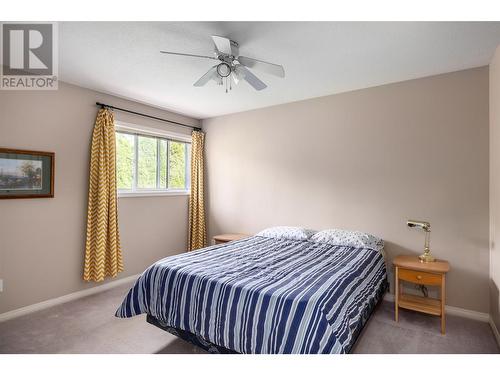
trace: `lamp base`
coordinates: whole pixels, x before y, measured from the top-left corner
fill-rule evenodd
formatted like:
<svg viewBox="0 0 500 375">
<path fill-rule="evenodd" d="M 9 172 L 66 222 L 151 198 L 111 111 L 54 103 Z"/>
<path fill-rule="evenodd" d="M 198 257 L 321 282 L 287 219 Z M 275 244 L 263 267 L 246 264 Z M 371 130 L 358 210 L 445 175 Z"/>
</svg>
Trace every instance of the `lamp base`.
<svg viewBox="0 0 500 375">
<path fill-rule="evenodd" d="M 429 253 L 431 252 L 424 252 L 423 254 L 419 256 L 419 258 L 420 262 L 424 263 L 433 262 L 435 261 L 435 258 Z"/>
</svg>

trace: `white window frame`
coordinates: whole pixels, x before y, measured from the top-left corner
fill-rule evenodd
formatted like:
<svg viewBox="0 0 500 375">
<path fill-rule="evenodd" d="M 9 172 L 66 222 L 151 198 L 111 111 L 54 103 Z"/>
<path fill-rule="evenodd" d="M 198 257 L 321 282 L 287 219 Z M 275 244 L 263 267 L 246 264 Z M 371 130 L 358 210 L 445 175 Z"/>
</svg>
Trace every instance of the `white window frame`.
<svg viewBox="0 0 500 375">
<path fill-rule="evenodd" d="M 181 195 L 190 195 L 190 175 L 189 171 L 190 165 L 190 152 L 186 152 L 186 189 L 138 189 L 136 186 L 137 166 L 138 144 L 137 139 L 134 143 L 135 148 L 134 153 L 134 171 L 133 186 L 132 190 L 117 190 L 117 194 L 119 198 L 130 197 L 172 196 Z M 115 121 L 115 132 L 119 132 L 131 134 L 139 136 L 149 136 L 174 141 L 179 141 L 191 145 L 192 138 L 191 135 L 167 131 L 165 130 L 134 124 L 117 121 Z M 168 165 L 169 161 L 167 156 L 167 182 L 168 180 L 170 169 Z M 159 153 L 157 149 L 157 165 L 159 165 Z M 169 142 L 167 142 L 167 155 L 169 154 Z M 157 181 L 160 177 L 157 172 Z M 159 147 L 159 143 L 157 141 L 157 147 Z M 189 151 L 190 147 L 186 150 Z"/>
</svg>

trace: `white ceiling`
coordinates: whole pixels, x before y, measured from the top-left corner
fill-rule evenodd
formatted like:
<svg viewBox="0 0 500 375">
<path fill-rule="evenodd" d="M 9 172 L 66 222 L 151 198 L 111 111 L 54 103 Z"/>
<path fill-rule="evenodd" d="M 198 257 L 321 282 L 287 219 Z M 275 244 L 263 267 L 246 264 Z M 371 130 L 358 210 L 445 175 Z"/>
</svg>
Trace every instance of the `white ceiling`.
<svg viewBox="0 0 500 375">
<path fill-rule="evenodd" d="M 410 79 L 487 65 L 500 41 L 500 22 L 494 22 L 286 22 L 64 22 L 60 24 L 59 75 L 63 81 L 145 103 L 198 118 L 205 118 Z M 213 49 L 210 35 L 226 36 L 240 43 L 240 54 L 283 65 L 287 74 L 284 79 L 254 71 L 269 87 L 258 93 L 244 81 L 227 93 L 212 81 L 202 88 L 192 87 L 193 83 L 213 65 L 213 61 L 160 54 L 159 49 L 196 54 L 211 55 Z"/>
</svg>

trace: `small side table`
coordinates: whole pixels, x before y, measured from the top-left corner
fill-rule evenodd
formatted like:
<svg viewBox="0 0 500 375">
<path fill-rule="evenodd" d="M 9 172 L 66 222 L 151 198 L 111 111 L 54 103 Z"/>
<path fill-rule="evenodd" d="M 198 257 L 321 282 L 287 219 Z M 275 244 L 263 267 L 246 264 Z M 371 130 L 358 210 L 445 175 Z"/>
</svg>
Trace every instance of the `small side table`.
<svg viewBox="0 0 500 375">
<path fill-rule="evenodd" d="M 435 262 L 423 263 L 415 256 L 407 256 L 399 255 L 392 260 L 395 267 L 395 319 L 397 323 L 399 319 L 399 308 L 407 309 L 421 312 L 441 317 L 441 333 L 445 335 L 445 304 L 446 294 L 445 283 L 446 273 L 450 270 L 449 262 L 442 260 L 436 260 Z M 415 284 L 424 285 L 436 286 L 440 287 L 440 299 L 424 297 L 408 294 L 404 294 L 403 290 L 402 281 L 410 282 Z"/>
<path fill-rule="evenodd" d="M 213 240 L 214 244 L 221 244 L 237 240 L 243 239 L 249 237 L 249 235 L 245 234 L 221 234 L 213 237 Z"/>
</svg>

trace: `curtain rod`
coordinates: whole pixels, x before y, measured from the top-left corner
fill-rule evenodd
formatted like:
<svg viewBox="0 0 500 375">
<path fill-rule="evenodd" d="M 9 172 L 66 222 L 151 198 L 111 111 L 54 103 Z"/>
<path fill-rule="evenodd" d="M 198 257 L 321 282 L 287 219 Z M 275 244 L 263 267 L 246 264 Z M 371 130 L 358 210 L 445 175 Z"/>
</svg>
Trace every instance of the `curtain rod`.
<svg viewBox="0 0 500 375">
<path fill-rule="evenodd" d="M 173 121 L 142 113 L 121 108 L 106 104 L 100 103 L 101 102 L 96 102 L 96 106 L 100 106 L 103 108 L 108 108 L 125 112 L 140 116 L 141 116 L 169 123 L 181 126 L 186 127 L 197 130 L 203 130 L 199 127 L 189 125 L 178 122 Z"/>
</svg>

